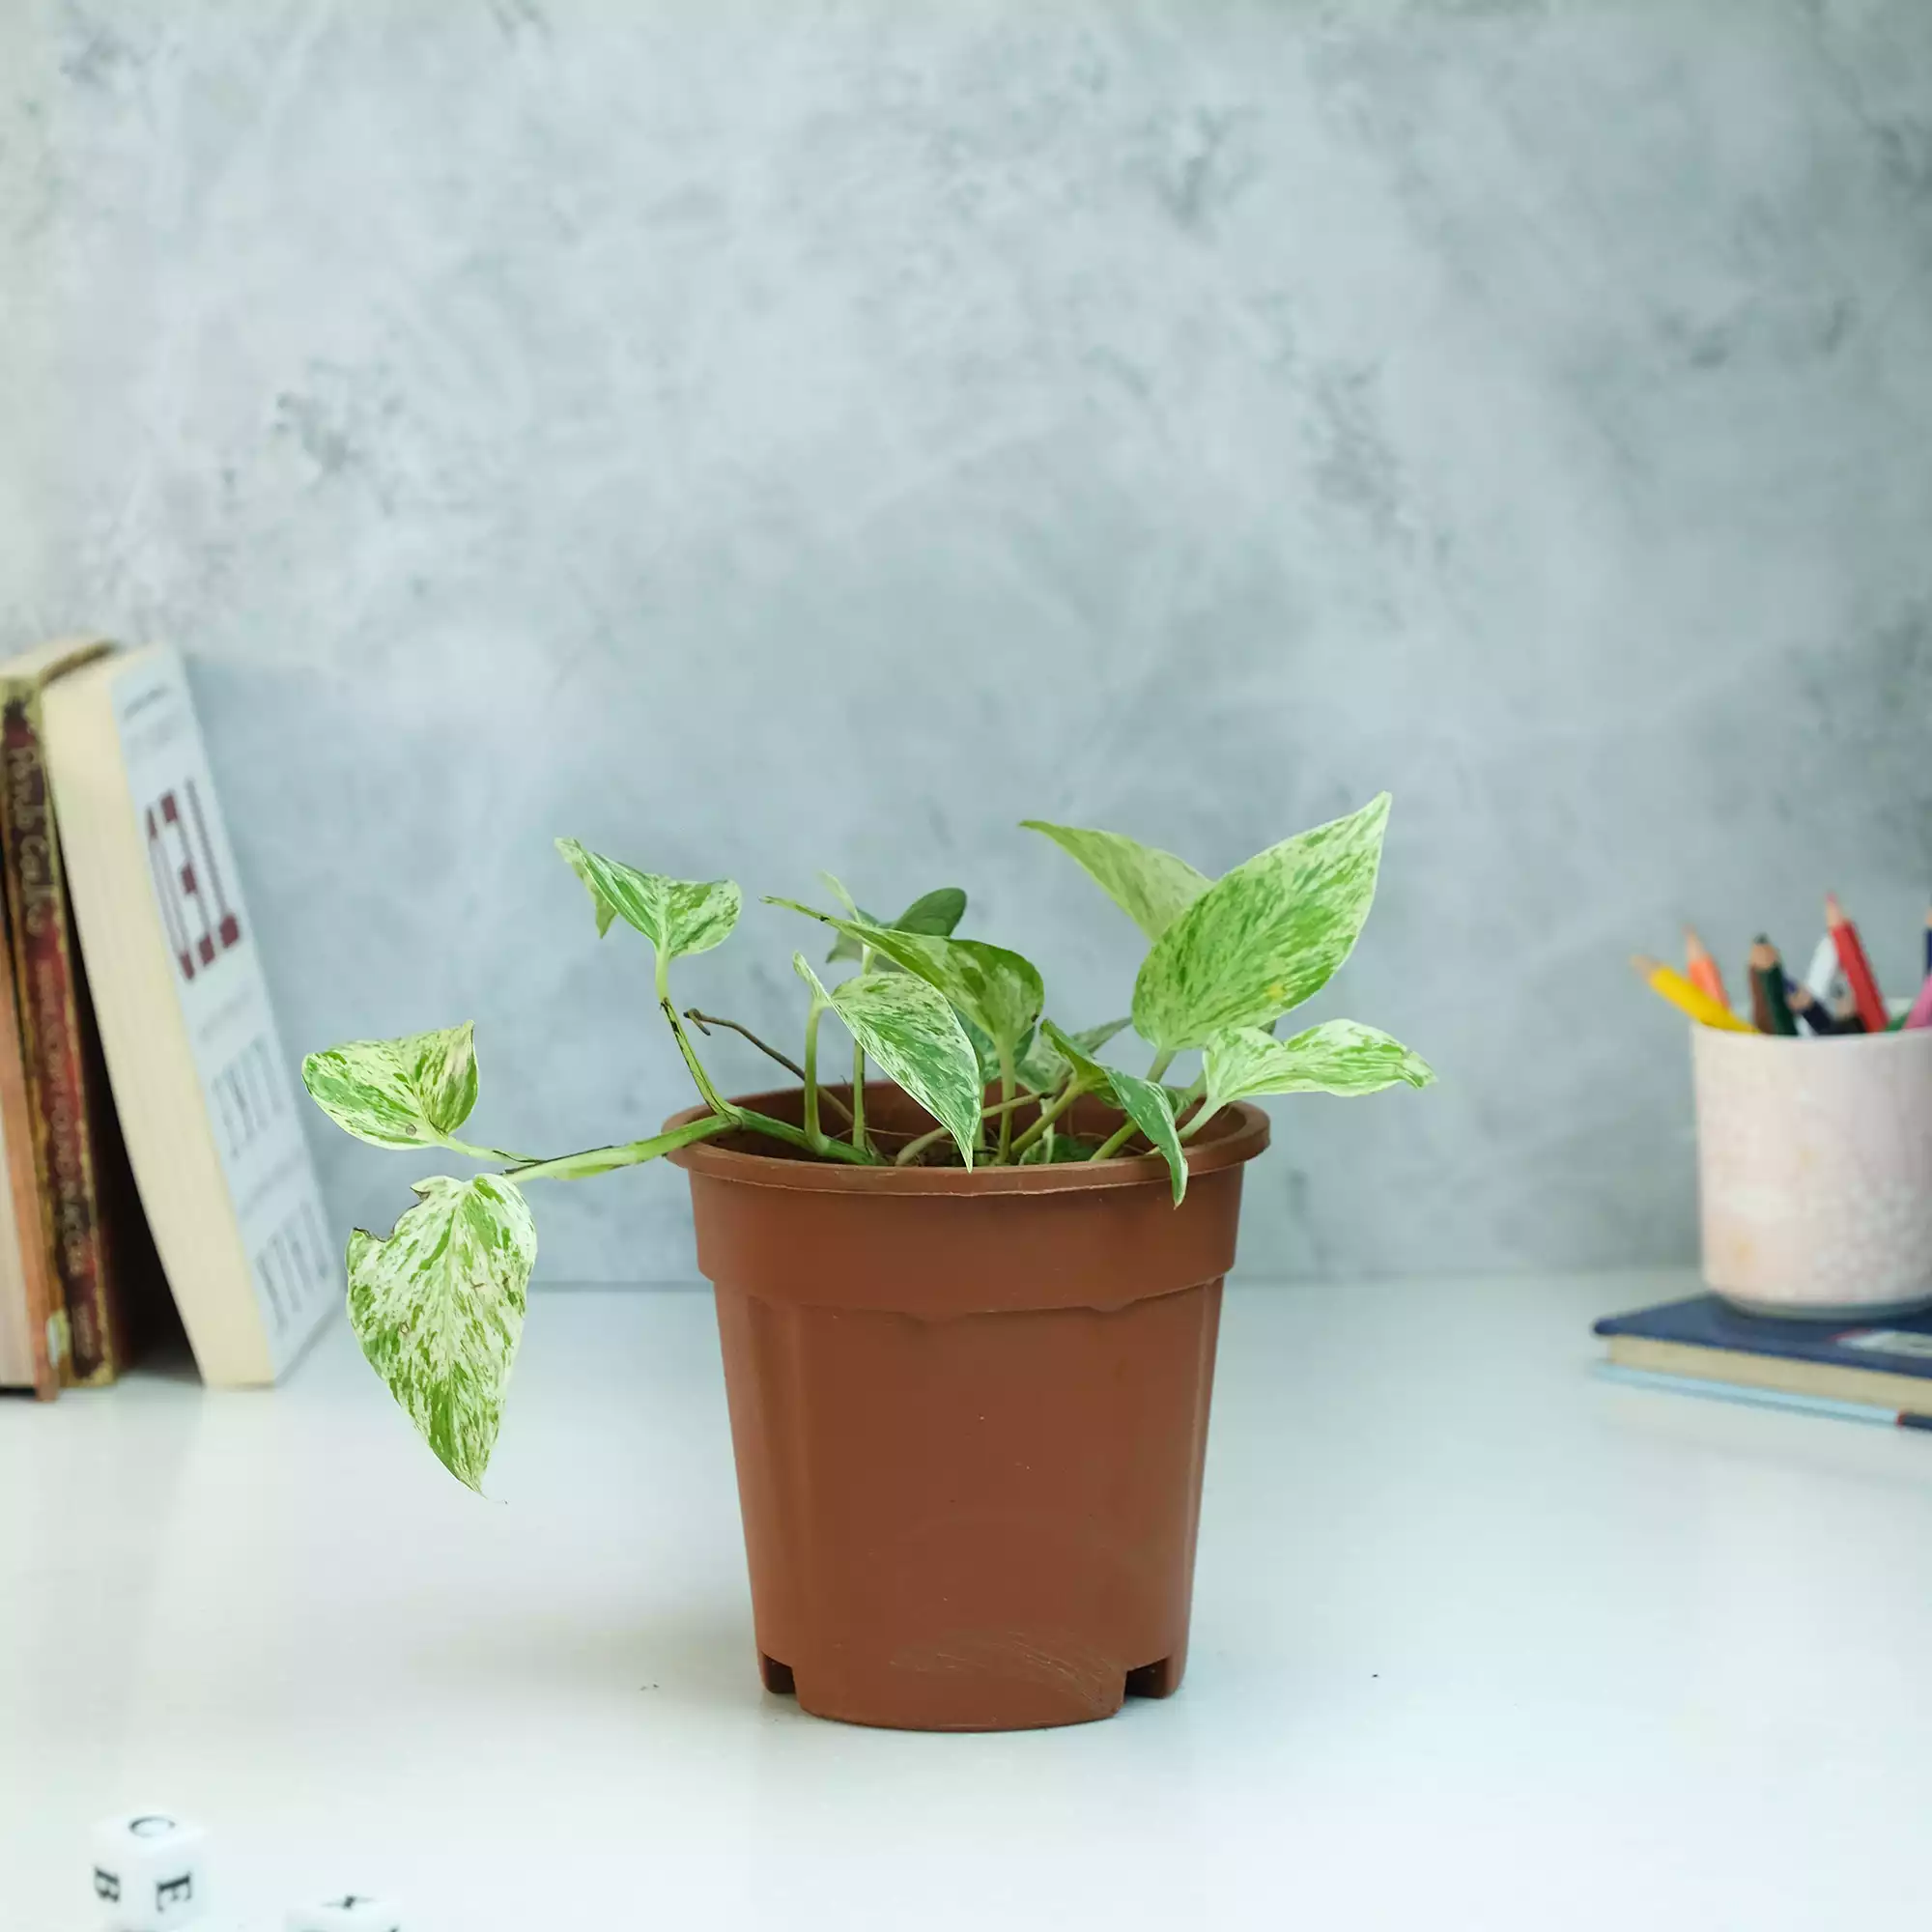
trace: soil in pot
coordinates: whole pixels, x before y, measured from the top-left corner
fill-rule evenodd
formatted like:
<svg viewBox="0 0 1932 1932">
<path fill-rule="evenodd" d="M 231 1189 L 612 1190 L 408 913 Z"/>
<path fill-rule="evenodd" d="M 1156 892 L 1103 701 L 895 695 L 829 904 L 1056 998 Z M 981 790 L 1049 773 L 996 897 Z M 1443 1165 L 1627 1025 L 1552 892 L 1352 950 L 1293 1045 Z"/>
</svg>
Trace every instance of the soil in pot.
<svg viewBox="0 0 1932 1932">
<path fill-rule="evenodd" d="M 1188 1193 L 1177 1208 L 1159 1157 L 1020 1168 L 872 1168 L 813 1162 L 753 1136 L 725 1136 L 670 1156 L 690 1172 L 700 1266 L 715 1286 L 763 1679 L 821 1717 L 906 1728 L 989 1730 L 1080 1722 L 1113 1715 L 1128 1694 L 1169 1695 L 1185 1668 L 1195 1544 L 1223 1275 L 1235 1257 L 1242 1165 L 1267 1145 L 1266 1115 L 1242 1105 L 1210 1124 L 1190 1148 Z M 867 1085 L 867 1120 L 894 1136 L 931 1124 L 897 1088 Z M 797 1122 L 801 1096 L 796 1091 L 745 1097 L 747 1106 Z M 1074 1132 L 1103 1133 L 1116 1118 L 1081 1102 L 1070 1117 Z"/>
</svg>

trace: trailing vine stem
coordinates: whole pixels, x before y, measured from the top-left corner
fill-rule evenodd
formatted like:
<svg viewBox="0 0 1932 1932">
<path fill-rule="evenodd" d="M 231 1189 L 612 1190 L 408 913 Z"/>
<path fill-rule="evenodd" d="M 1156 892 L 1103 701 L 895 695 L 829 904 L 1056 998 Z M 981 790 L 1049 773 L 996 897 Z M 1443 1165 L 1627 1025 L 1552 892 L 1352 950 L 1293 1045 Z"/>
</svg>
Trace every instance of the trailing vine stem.
<svg viewBox="0 0 1932 1932">
<path fill-rule="evenodd" d="M 797 1062 L 765 1041 L 749 1028 L 734 1020 L 707 1013 L 694 1008 L 685 1010 L 684 1016 L 707 1034 L 711 1027 L 721 1027 L 736 1033 L 802 1082 L 805 1070 Z M 852 1112 L 834 1093 L 827 1091 L 821 1096 L 823 1104 L 849 1121 Z"/>
<path fill-rule="evenodd" d="M 808 1143 L 814 1151 L 824 1151 L 825 1137 L 820 1130 L 818 1102 L 819 1096 L 816 1073 L 817 1042 L 819 1027 L 826 1003 L 813 993 L 806 1023 L 803 1078 L 803 1122 Z"/>
</svg>

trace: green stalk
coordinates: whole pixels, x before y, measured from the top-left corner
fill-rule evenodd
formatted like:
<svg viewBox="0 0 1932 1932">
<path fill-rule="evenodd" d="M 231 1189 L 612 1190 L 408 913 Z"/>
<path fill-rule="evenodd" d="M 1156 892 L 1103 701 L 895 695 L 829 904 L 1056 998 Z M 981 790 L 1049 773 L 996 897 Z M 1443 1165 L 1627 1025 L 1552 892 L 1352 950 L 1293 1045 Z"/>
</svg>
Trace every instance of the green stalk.
<svg viewBox="0 0 1932 1932">
<path fill-rule="evenodd" d="M 532 1159 L 509 1170 L 504 1178 L 522 1181 L 533 1179 L 582 1179 L 646 1161 L 730 1129 L 738 1123 L 733 1118 L 715 1114 L 649 1138 L 548 1159 Z"/>
<path fill-rule="evenodd" d="M 866 1165 L 884 1165 L 881 1157 L 868 1150 L 854 1150 L 845 1141 L 822 1138 L 815 1148 L 802 1129 L 752 1110 L 738 1109 L 733 1124 L 821 1155 L 851 1164 Z"/>
<path fill-rule="evenodd" d="M 943 1126 L 928 1131 L 908 1144 L 895 1158 L 895 1165 L 907 1165 L 928 1147 L 949 1137 L 950 1130 Z M 1021 1094 L 1009 1102 L 989 1102 L 981 1109 L 980 1117 L 982 1121 L 1025 1104 L 1033 1096 Z"/>
<path fill-rule="evenodd" d="M 1151 1081 L 1158 1083 L 1175 1058 L 1177 1049 L 1162 1049 L 1157 1052 L 1145 1077 Z"/>
<path fill-rule="evenodd" d="M 1001 1164 L 1008 1164 L 1010 1157 L 1012 1135 L 1012 1120 L 1011 1103 L 1014 1095 L 1015 1074 L 1011 1047 L 1003 1040 L 999 1045 L 1001 1098 L 1000 1130 L 996 1161 Z"/>
<path fill-rule="evenodd" d="M 477 1159 L 527 1164 L 536 1161 L 538 1157 L 508 1151 L 475 1146 L 448 1136 L 438 1135 L 438 1143 L 448 1150 Z"/>
<path fill-rule="evenodd" d="M 818 1030 L 824 1007 L 814 993 L 810 1009 L 805 1031 L 803 1122 L 808 1144 L 816 1151 L 822 1151 L 826 1139 L 820 1131 L 816 1065 Z"/>
<path fill-rule="evenodd" d="M 671 1030 L 682 1056 L 702 1098 L 715 1114 L 736 1119 L 738 1111 L 721 1096 L 698 1060 L 681 1022 L 668 989 L 668 962 L 661 949 L 655 949 L 655 988 L 660 1008 Z"/>
<path fill-rule="evenodd" d="M 1089 1158 L 1094 1161 L 1105 1160 L 1115 1154 L 1138 1129 L 1130 1118 L 1109 1138 L 1098 1147 Z"/>
<path fill-rule="evenodd" d="M 1010 1151 L 1015 1160 L 1026 1151 L 1081 1094 L 1090 1090 L 1076 1077 L 1071 1077 L 1056 1098 L 1043 1104 L 1039 1116 L 1012 1144 Z"/>
<path fill-rule="evenodd" d="M 857 1149 L 867 1145 L 865 1111 L 866 1054 L 863 1045 L 855 1041 L 853 1057 L 850 1143 Z"/>
</svg>

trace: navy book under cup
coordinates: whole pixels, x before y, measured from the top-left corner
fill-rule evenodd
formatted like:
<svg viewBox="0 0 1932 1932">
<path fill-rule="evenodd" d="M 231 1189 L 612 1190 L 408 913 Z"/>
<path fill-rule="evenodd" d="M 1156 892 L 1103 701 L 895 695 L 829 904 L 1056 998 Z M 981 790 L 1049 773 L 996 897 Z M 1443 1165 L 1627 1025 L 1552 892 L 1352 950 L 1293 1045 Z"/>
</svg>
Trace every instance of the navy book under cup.
<svg viewBox="0 0 1932 1932">
<path fill-rule="evenodd" d="M 1878 1321 L 1829 1323 L 1746 1315 L 1711 1293 L 1597 1321 L 1593 1332 L 1606 1340 L 1612 1373 L 1658 1386 L 1682 1385 L 1687 1392 L 1723 1395 L 1932 1430 L 1932 1310 Z"/>
</svg>

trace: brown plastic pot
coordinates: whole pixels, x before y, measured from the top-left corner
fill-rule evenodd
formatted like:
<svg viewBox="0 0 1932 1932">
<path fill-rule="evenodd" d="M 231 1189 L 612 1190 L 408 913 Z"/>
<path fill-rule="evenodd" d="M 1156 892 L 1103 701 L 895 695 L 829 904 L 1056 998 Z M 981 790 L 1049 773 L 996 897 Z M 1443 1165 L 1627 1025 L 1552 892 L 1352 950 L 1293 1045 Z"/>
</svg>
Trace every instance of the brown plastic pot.
<svg viewBox="0 0 1932 1932">
<path fill-rule="evenodd" d="M 1194 1557 L 1222 1280 L 1235 1256 L 1242 1166 L 1268 1144 L 1267 1116 L 1241 1105 L 1213 1122 L 1189 1148 L 1189 1190 L 1178 1208 L 1158 1156 L 1037 1167 L 894 1169 L 817 1162 L 748 1134 L 695 1145 L 668 1156 L 690 1172 L 699 1265 L 715 1286 L 763 1682 L 821 1717 L 908 1729 L 996 1730 L 1082 1722 L 1114 1715 L 1127 1695 L 1171 1695 L 1185 1667 Z M 894 1086 L 867 1086 L 867 1121 L 887 1135 L 918 1130 L 926 1117 Z M 802 1096 L 797 1090 L 745 1097 L 744 1105 L 797 1122 Z M 1082 1101 L 1071 1118 L 1077 1131 L 1104 1131 L 1119 1118 Z"/>
</svg>

